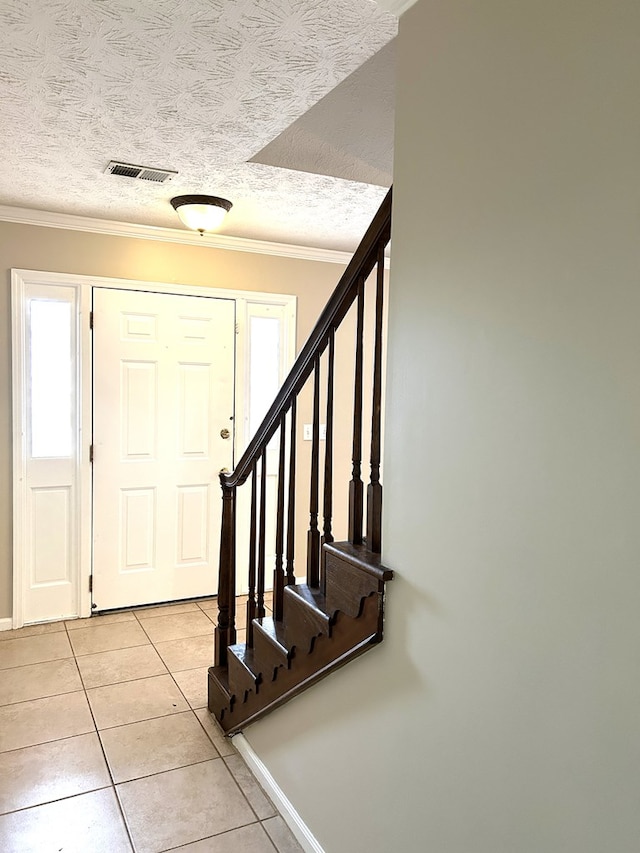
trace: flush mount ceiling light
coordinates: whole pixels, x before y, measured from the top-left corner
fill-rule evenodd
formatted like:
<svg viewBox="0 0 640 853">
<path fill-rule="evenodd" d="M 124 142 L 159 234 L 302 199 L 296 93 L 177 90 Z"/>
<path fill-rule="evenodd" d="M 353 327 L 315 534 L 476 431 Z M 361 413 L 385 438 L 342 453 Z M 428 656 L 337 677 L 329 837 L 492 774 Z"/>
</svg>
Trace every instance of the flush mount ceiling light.
<svg viewBox="0 0 640 853">
<path fill-rule="evenodd" d="M 213 196 L 203 195 L 184 195 L 172 198 L 170 202 L 185 226 L 197 231 L 202 235 L 206 231 L 211 231 L 217 229 L 232 206 L 231 202 L 225 199 Z"/>
</svg>

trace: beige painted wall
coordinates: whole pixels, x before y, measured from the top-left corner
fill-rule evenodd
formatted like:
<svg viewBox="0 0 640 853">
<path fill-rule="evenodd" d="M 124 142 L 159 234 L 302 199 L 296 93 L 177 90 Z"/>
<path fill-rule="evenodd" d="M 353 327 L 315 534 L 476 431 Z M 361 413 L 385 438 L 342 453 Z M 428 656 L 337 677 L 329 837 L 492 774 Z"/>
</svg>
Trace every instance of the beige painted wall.
<svg viewBox="0 0 640 853">
<path fill-rule="evenodd" d="M 298 297 L 297 316 L 298 348 L 304 342 L 344 269 L 341 265 L 219 250 L 189 245 L 169 244 L 141 239 L 113 237 L 59 229 L 0 223 L 0 617 L 11 616 L 12 586 L 11 438 L 10 297 L 10 268 L 19 268 L 88 275 L 105 276 L 244 290 L 293 294 Z M 352 393 L 350 376 L 339 372 L 336 394 L 341 409 L 346 409 Z M 304 508 L 309 501 L 305 490 L 298 501 L 298 541 L 302 543 L 308 521 Z M 308 464 L 310 443 L 300 443 L 300 480 Z M 348 447 L 343 443 L 343 451 L 338 451 L 338 468 L 344 472 L 348 467 Z M 299 423 L 310 420 L 310 404 L 308 394 L 300 408 Z M 339 489 L 338 502 L 343 501 L 343 489 Z"/>
<path fill-rule="evenodd" d="M 398 573 L 389 588 L 385 643 L 247 731 L 246 736 L 328 853 L 633 853 L 640 837 L 639 651 L 640 553 L 640 271 L 639 208 L 640 4 L 635 0 L 482 0 L 421 0 L 400 20 L 393 254 L 390 315 L 385 495 L 385 559 Z"/>
</svg>

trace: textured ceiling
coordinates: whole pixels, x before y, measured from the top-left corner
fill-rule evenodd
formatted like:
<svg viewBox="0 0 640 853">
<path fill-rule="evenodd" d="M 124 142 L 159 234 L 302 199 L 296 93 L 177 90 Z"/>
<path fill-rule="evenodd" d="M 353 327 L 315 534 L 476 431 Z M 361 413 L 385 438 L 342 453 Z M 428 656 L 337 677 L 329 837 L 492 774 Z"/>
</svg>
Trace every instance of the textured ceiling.
<svg viewBox="0 0 640 853">
<path fill-rule="evenodd" d="M 392 182 L 395 93 L 395 41 L 391 41 L 361 66 L 256 155 L 252 158 L 253 162 L 344 178 L 349 180 L 389 187 Z"/>
<path fill-rule="evenodd" d="M 202 192 L 225 196 L 235 203 L 221 234 L 338 249 L 353 250 L 385 193 L 380 187 L 322 175 L 246 162 L 394 37 L 397 19 L 366 0 L 93 0 L 2 0 L 0 7 L 0 140 L 3 156 L 0 171 L 0 203 L 149 225 L 176 227 L 176 217 L 167 200 L 177 194 Z M 103 174 L 109 159 L 175 170 L 180 174 L 166 185 L 156 185 Z"/>
</svg>

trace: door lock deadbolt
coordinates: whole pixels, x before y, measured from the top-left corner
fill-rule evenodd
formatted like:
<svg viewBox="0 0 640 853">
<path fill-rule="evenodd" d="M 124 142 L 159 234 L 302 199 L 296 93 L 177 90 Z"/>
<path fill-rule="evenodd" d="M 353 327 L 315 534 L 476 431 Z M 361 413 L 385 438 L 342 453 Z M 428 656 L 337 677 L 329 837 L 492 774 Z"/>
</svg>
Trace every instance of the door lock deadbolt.
<svg viewBox="0 0 640 853">
<path fill-rule="evenodd" d="M 227 428 L 223 428 L 220 432 L 220 436 L 224 439 L 228 439 L 230 436 L 230 432 Z"/>
</svg>

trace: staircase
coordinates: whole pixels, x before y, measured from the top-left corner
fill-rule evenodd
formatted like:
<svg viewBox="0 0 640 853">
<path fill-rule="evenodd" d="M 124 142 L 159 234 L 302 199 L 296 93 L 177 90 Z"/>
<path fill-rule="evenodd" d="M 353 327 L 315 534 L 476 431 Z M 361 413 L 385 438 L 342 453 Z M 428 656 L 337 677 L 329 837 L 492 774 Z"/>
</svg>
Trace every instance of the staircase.
<svg viewBox="0 0 640 853">
<path fill-rule="evenodd" d="M 391 189 L 262 423 L 233 472 L 220 474 L 223 502 L 217 626 L 215 630 L 215 663 L 208 674 L 208 706 L 227 733 L 235 733 L 383 640 L 384 585 L 394 574 L 380 563 L 382 495 L 380 478 L 384 264 L 384 253 L 391 236 Z M 336 332 L 351 310 L 355 313 L 355 340 L 352 364 L 338 363 L 341 374 L 347 369 L 353 372 L 352 471 L 348 489 L 348 540 L 335 543 L 333 534 L 334 474 L 334 395 L 336 368 Z M 301 395 L 311 393 L 313 413 L 310 476 L 304 483 L 297 474 L 299 447 L 298 403 Z M 246 643 L 236 643 L 237 548 L 238 535 L 248 541 L 246 625 Z M 296 503 L 308 497 L 309 508 L 304 583 L 296 575 Z M 273 531 L 268 530 L 266 485 L 268 458 L 273 456 L 277 448 L 277 506 Z M 273 564 L 273 612 L 268 617 L 264 599 L 267 579 L 267 542 L 275 541 Z M 238 490 L 245 485 L 251 491 L 246 530 L 239 531 Z M 370 439 L 370 475 L 366 490 L 362 477 L 363 435 Z M 365 302 L 370 289 L 374 310 L 373 330 L 366 335 Z M 364 422 L 365 384 L 370 401 L 370 432 Z M 320 439 L 321 405 L 326 426 L 326 439 Z M 322 534 L 318 525 L 322 490 Z"/>
</svg>

